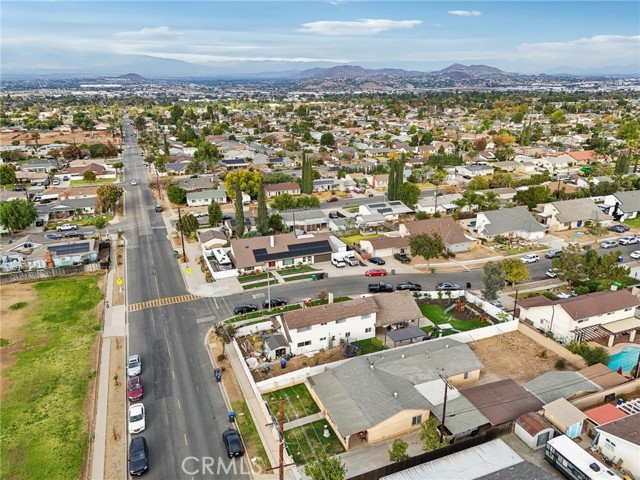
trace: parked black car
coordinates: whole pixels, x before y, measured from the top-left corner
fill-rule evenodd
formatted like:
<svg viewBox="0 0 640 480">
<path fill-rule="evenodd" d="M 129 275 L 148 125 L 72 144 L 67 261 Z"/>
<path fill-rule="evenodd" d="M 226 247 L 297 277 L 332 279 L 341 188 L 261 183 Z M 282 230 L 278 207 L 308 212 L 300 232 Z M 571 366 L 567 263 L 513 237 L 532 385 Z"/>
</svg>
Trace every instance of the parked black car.
<svg viewBox="0 0 640 480">
<path fill-rule="evenodd" d="M 609 230 L 618 233 L 624 233 L 630 230 L 630 227 L 621 224 L 617 224 L 610 227 L 609 226 Z"/>
<path fill-rule="evenodd" d="M 129 450 L 129 468 L 131 476 L 139 476 L 149 470 L 149 463 L 147 442 L 144 436 L 138 436 L 131 439 Z"/>
<path fill-rule="evenodd" d="M 85 233 L 77 231 L 72 231 L 74 232 L 69 232 L 65 234 L 65 237 L 68 238 L 77 238 L 84 239 L 85 237 Z"/>
<path fill-rule="evenodd" d="M 287 306 L 288 302 L 285 298 L 281 297 L 271 297 L 271 299 L 267 299 L 263 300 L 262 305 L 262 309 L 278 307 L 283 306 Z"/>
<path fill-rule="evenodd" d="M 259 309 L 258 308 L 255 304 L 239 304 L 241 305 L 236 305 L 234 308 L 234 314 L 237 315 L 243 315 L 248 313 L 255 312 Z"/>
<path fill-rule="evenodd" d="M 396 287 L 397 292 L 398 291 L 404 290 L 415 291 L 422 291 L 422 285 L 411 282 L 406 281 L 404 282 L 399 282 Z"/>
<path fill-rule="evenodd" d="M 222 436 L 229 458 L 238 457 L 244 455 L 244 447 L 238 431 L 234 429 L 228 429 L 223 432 Z"/>
<path fill-rule="evenodd" d="M 409 263 L 412 261 L 411 260 L 406 254 L 396 253 L 395 255 L 394 253 L 394 258 L 399 261 L 403 264 Z"/>
<path fill-rule="evenodd" d="M 371 257 L 368 261 L 377 265 L 384 265 L 386 262 L 382 259 L 379 257 Z"/>
</svg>

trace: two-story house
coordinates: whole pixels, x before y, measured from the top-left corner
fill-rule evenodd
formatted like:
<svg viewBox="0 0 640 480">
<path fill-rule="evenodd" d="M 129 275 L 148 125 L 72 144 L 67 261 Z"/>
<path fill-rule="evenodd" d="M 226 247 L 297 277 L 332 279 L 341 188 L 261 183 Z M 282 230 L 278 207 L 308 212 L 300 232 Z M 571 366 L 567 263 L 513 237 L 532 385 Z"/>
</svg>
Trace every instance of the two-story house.
<svg viewBox="0 0 640 480">
<path fill-rule="evenodd" d="M 611 195 L 605 196 L 603 204 L 605 211 L 618 221 L 624 221 L 629 219 L 633 219 L 638 217 L 640 210 L 640 190 L 633 191 L 629 191 L 617 192 Z"/>
<path fill-rule="evenodd" d="M 594 442 L 599 451 L 615 464 L 637 477 L 640 473 L 640 413 L 636 413 L 597 427 L 596 428 L 598 433 Z"/>
</svg>

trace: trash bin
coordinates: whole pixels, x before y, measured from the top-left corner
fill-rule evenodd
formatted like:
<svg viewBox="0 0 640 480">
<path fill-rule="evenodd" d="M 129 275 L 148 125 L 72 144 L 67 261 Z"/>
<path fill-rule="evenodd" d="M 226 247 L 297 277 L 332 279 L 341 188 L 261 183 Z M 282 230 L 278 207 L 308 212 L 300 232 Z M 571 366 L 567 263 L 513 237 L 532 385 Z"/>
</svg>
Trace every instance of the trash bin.
<svg viewBox="0 0 640 480">
<path fill-rule="evenodd" d="M 618 258 L 618 262 L 621 263 L 625 262 L 624 261 L 624 259 L 622 255 L 621 254 Z"/>
<path fill-rule="evenodd" d="M 466 288 L 469 289 L 471 288 L 471 283 L 469 282 L 466 283 Z"/>
<path fill-rule="evenodd" d="M 435 267 L 432 267 L 430 268 L 431 274 L 435 274 L 436 270 Z"/>
<path fill-rule="evenodd" d="M 316 281 L 317 279 L 317 277 L 314 273 L 311 277 L 311 278 L 312 281 Z"/>
<path fill-rule="evenodd" d="M 234 422 L 235 421 L 236 413 L 234 412 L 230 412 L 229 411 L 228 416 L 230 422 Z"/>
<path fill-rule="evenodd" d="M 391 275 L 395 275 L 396 273 L 395 269 L 392 269 L 391 271 Z"/>
</svg>

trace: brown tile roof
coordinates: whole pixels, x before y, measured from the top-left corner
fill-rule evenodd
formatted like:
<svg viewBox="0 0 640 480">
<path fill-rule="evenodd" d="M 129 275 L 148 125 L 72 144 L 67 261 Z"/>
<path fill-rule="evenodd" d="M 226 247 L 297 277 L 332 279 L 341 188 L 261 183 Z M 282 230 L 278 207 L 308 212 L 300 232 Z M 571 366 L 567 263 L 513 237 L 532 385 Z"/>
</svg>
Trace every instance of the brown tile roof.
<svg viewBox="0 0 640 480">
<path fill-rule="evenodd" d="M 91 170 L 97 175 L 101 175 L 106 172 L 106 168 L 102 165 L 94 163 L 91 163 L 87 165 L 79 166 L 69 167 L 60 171 L 59 174 L 84 174 L 84 172 Z"/>
<path fill-rule="evenodd" d="M 384 236 L 378 238 L 368 239 L 372 246 L 375 250 L 389 248 L 409 248 L 409 241 L 408 237 L 388 237 Z"/>
<path fill-rule="evenodd" d="M 626 377 L 617 373 L 618 372 L 612 370 L 607 366 L 599 363 L 580 370 L 577 372 L 605 390 L 627 382 Z"/>
<path fill-rule="evenodd" d="M 636 445 L 640 445 L 640 412 L 623 418 L 598 427 L 598 430 L 605 432 L 627 441 Z"/>
<path fill-rule="evenodd" d="M 411 235 L 427 234 L 432 235 L 436 233 L 440 234 L 445 244 L 450 244 L 467 243 L 471 241 L 464 234 L 453 218 L 449 216 L 416 221 L 406 223 L 405 225 Z"/>
<path fill-rule="evenodd" d="M 318 233 L 297 237 L 295 233 L 287 233 L 278 235 L 248 238 L 235 239 L 231 241 L 232 254 L 237 268 L 243 268 L 263 265 L 266 261 L 258 261 L 255 259 L 254 252 L 259 249 L 265 249 L 268 254 L 283 254 L 282 258 L 297 258 L 304 255 L 290 250 L 290 245 L 296 245 L 315 242 L 327 241 L 327 252 L 316 252 L 315 255 L 333 252 L 336 250 L 330 239 L 330 233 Z M 274 241 L 274 245 L 272 248 L 269 241 L 272 236 Z M 291 255 L 287 255 L 290 251 Z"/>
<path fill-rule="evenodd" d="M 500 381 L 477 386 L 461 390 L 460 393 L 464 396 L 490 421 L 492 425 L 499 425 L 516 419 L 526 413 L 538 411 L 543 406 L 542 402 L 511 379 Z"/>
<path fill-rule="evenodd" d="M 640 301 L 628 291 L 623 289 L 616 291 L 607 291 L 595 292 L 570 298 L 553 301 L 544 296 L 540 296 L 522 300 L 519 304 L 524 308 L 528 308 L 546 305 L 559 305 L 575 320 L 601 315 L 610 312 L 640 306 Z M 633 316 L 632 311 L 629 316 Z"/>
<path fill-rule="evenodd" d="M 578 161 L 596 160 L 597 156 L 596 152 L 593 150 L 586 150 L 584 151 L 571 151 L 565 152 L 574 159 Z"/>
<path fill-rule="evenodd" d="M 294 182 L 286 182 L 288 183 L 266 184 L 264 187 L 267 192 L 287 191 L 294 190 L 300 190 L 300 185 Z"/>
<path fill-rule="evenodd" d="M 318 324 L 379 312 L 378 306 L 372 297 L 366 297 L 347 301 L 317 306 L 300 310 L 285 312 L 282 316 L 289 330 L 293 330 Z"/>
<path fill-rule="evenodd" d="M 622 410 L 611 404 L 605 404 L 598 407 L 585 411 L 585 415 L 594 422 L 598 425 L 602 425 L 618 419 L 626 417 L 628 414 Z"/>
<path fill-rule="evenodd" d="M 376 317 L 376 326 L 386 326 L 395 323 L 399 323 L 419 319 L 424 317 L 420 309 L 415 301 L 410 291 L 397 291 L 396 292 L 373 296 L 373 298 L 379 309 L 379 312 Z"/>
<path fill-rule="evenodd" d="M 553 428 L 553 426 L 537 413 L 527 413 L 519 417 L 515 422 L 522 427 L 529 435 L 534 436 L 541 431 L 549 428 Z"/>
</svg>

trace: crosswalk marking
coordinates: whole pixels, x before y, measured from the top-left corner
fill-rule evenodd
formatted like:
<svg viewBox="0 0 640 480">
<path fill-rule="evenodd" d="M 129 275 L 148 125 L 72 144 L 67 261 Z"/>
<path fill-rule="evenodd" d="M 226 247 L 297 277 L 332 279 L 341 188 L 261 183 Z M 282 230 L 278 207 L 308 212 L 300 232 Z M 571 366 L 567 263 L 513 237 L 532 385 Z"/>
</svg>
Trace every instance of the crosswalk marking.
<svg viewBox="0 0 640 480">
<path fill-rule="evenodd" d="M 182 303 L 199 300 L 201 297 L 194 295 L 188 294 L 190 295 L 181 295 L 179 296 L 162 298 L 139 303 L 131 304 L 127 307 L 129 312 L 133 312 L 149 308 L 151 308 L 178 303 Z"/>
</svg>

